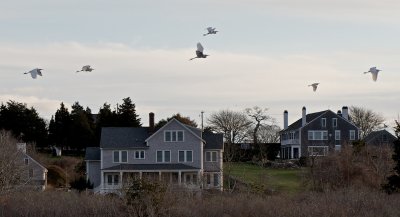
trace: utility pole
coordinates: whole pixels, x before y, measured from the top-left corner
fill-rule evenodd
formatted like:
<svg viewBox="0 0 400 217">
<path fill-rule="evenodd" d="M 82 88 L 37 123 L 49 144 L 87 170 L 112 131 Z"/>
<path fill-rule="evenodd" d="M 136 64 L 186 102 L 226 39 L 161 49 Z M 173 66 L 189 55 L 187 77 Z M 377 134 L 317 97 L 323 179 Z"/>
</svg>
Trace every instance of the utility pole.
<svg viewBox="0 0 400 217">
<path fill-rule="evenodd" d="M 203 120 L 204 116 L 202 115 L 204 115 L 204 111 L 201 111 L 201 130 L 203 133 L 204 129 L 203 124 Z"/>
</svg>

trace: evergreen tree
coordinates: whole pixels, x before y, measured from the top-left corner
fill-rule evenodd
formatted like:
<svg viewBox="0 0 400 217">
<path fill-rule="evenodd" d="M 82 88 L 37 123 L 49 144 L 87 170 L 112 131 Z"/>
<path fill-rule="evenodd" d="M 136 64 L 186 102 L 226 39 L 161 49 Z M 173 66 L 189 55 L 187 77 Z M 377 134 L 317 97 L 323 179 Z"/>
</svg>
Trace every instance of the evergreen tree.
<svg viewBox="0 0 400 217">
<path fill-rule="evenodd" d="M 0 105 L 0 129 L 10 130 L 16 138 L 20 139 L 25 142 L 29 142 L 36 143 L 37 146 L 42 147 L 47 145 L 47 129 L 46 123 L 43 118 L 39 117 L 37 111 L 32 107 L 28 108 L 26 104 L 13 101 L 6 102 L 8 103 Z"/>
<path fill-rule="evenodd" d="M 388 183 L 383 186 L 384 190 L 389 194 L 397 192 L 398 194 L 400 191 L 400 124 L 397 120 L 396 123 L 397 127 L 396 125 L 395 131 L 397 136 L 397 140 L 394 141 L 394 153 L 392 157 L 396 165 L 395 164 L 394 170 L 394 174 L 388 177 Z"/>
<path fill-rule="evenodd" d="M 51 136 L 51 141 L 55 143 L 53 144 L 59 146 L 64 147 L 68 146 L 68 136 L 70 135 L 71 123 L 71 118 L 70 114 L 68 110 L 65 106 L 63 102 L 60 104 L 60 108 L 56 111 L 53 121 L 49 121 L 51 122 L 49 126 L 49 133 Z"/>
<path fill-rule="evenodd" d="M 118 126 L 121 127 L 139 127 L 141 126 L 140 119 L 136 113 L 135 105 L 129 97 L 123 99 L 123 102 L 120 106 L 119 104 L 117 112 L 118 118 Z"/>
<path fill-rule="evenodd" d="M 68 139 L 69 144 L 72 148 L 79 149 L 77 150 L 82 149 L 88 146 L 92 146 L 94 142 L 94 132 L 91 125 L 90 120 L 89 122 L 87 111 L 83 109 L 83 107 L 78 103 L 80 102 L 75 102 L 72 106 L 71 115 L 70 113 L 71 123 L 71 127 L 69 132 Z"/>
</svg>

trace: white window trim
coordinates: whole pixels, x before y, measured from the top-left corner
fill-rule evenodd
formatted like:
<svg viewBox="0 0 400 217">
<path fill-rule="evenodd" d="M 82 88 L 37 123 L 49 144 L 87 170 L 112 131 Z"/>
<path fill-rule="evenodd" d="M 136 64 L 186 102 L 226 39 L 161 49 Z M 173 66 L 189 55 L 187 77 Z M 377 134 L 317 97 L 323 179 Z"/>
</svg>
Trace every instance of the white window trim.
<svg viewBox="0 0 400 217">
<path fill-rule="evenodd" d="M 339 119 L 335 118 L 332 118 L 332 127 L 337 127 L 338 126 L 338 122 L 336 121 Z"/>
<path fill-rule="evenodd" d="M 185 140 L 185 135 L 184 130 L 164 130 L 164 142 L 184 142 Z M 167 141 L 166 138 L 166 133 L 169 132 L 171 133 L 170 135 L 171 141 Z M 178 138 L 178 132 L 182 132 L 182 141 L 179 141 Z M 174 133 L 172 132 L 176 132 L 176 141 L 173 141 L 172 133 Z"/>
<path fill-rule="evenodd" d="M 349 133 L 349 139 L 353 141 L 357 139 L 356 138 L 355 130 L 350 130 Z M 353 135 L 353 139 L 352 136 L 352 134 Z M 352 133 L 353 131 L 353 134 Z"/>
<path fill-rule="evenodd" d="M 137 160 L 145 160 L 146 158 L 146 154 L 145 150 L 135 150 L 134 153 L 134 159 Z M 144 154 L 144 156 L 142 159 L 140 156 L 141 156 L 141 152 L 145 153 Z M 139 158 L 136 157 L 136 153 L 139 152 L 139 156 Z"/>
<path fill-rule="evenodd" d="M 194 158 L 193 154 L 193 150 L 178 150 L 178 162 L 181 163 L 189 163 L 193 162 L 193 158 Z M 179 152 L 182 151 L 184 152 L 184 161 L 179 161 Z M 187 152 L 190 151 L 192 152 L 192 160 L 190 161 L 187 160 Z"/>
<path fill-rule="evenodd" d="M 308 146 L 308 149 L 307 149 L 310 156 L 327 156 L 329 149 L 329 147 L 327 146 Z M 312 150 L 314 148 L 323 148 L 324 150 L 323 152 L 325 153 L 322 155 L 316 154 L 318 155 L 315 155 L 311 154 L 315 152 L 309 151 Z"/>
<path fill-rule="evenodd" d="M 156 163 L 170 163 L 172 162 L 171 156 L 172 154 L 171 150 L 160 150 L 156 150 Z M 163 161 L 159 162 L 157 158 L 157 153 L 160 151 L 162 152 L 162 160 Z M 169 151 L 169 157 L 170 161 L 168 162 L 165 161 L 165 155 L 166 157 L 165 152 L 168 151 Z"/>
<path fill-rule="evenodd" d="M 307 132 L 308 138 L 308 140 L 319 141 L 324 141 L 328 140 L 328 131 L 326 130 L 310 130 Z M 315 133 L 317 132 L 321 132 L 321 139 L 315 139 Z M 309 133 L 311 132 L 312 134 L 312 138 L 310 139 Z M 326 139 L 324 139 L 324 132 L 326 135 Z"/>
<path fill-rule="evenodd" d="M 114 150 L 112 153 L 113 163 L 128 163 L 129 161 L 129 152 L 126 150 Z M 127 160 L 126 162 L 122 162 L 122 152 L 126 152 L 127 154 Z M 119 162 L 116 162 L 114 158 L 114 154 L 115 152 L 119 152 Z"/>
<path fill-rule="evenodd" d="M 327 122 L 326 118 L 321 118 L 321 125 L 322 127 L 326 127 Z"/>
<path fill-rule="evenodd" d="M 341 140 L 341 131 L 339 130 L 335 130 L 335 140 L 338 140 L 336 141 Z M 337 138 L 337 135 L 338 135 L 339 138 Z M 339 134 L 337 134 L 337 133 L 338 133 Z"/>
<path fill-rule="evenodd" d="M 205 154 L 205 162 L 214 162 L 218 162 L 218 151 L 206 151 Z M 210 161 L 207 161 L 207 152 L 211 153 L 210 154 Z M 215 154 L 216 158 L 215 161 L 213 161 L 212 153 L 217 153 Z"/>
</svg>

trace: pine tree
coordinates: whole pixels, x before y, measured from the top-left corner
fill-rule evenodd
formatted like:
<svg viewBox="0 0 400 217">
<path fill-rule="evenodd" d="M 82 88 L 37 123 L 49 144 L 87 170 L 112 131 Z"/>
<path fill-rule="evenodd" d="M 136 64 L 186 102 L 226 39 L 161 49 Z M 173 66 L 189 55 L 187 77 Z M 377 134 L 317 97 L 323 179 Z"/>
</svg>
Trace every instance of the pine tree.
<svg viewBox="0 0 400 217">
<path fill-rule="evenodd" d="M 118 117 L 118 126 L 123 127 L 139 127 L 141 126 L 140 119 L 136 113 L 135 105 L 129 97 L 123 99 L 123 104 L 120 105 L 119 104 L 117 113 Z"/>
<path fill-rule="evenodd" d="M 54 144 L 59 146 L 64 147 L 68 146 L 68 137 L 70 133 L 71 125 L 71 119 L 70 114 L 68 110 L 65 106 L 63 102 L 60 104 L 60 108 L 56 111 L 54 118 L 54 122 L 49 125 L 49 134 L 50 134 L 52 139 L 51 139 L 54 143 Z"/>
<path fill-rule="evenodd" d="M 72 106 L 71 115 L 70 113 L 71 121 L 71 127 L 69 132 L 68 139 L 70 146 L 78 150 L 82 149 L 89 146 L 92 146 L 94 142 L 94 132 L 88 119 L 88 115 L 87 113 L 79 103 L 80 102 L 75 102 Z"/>
<path fill-rule="evenodd" d="M 400 124 L 397 120 L 396 123 L 397 127 L 396 125 L 395 131 L 397 136 L 397 140 L 394 141 L 394 153 L 392 157 L 392 158 L 396 164 L 394 168 L 394 174 L 388 177 L 388 183 L 383 186 L 384 190 L 389 194 L 397 192 L 398 194 L 400 191 Z"/>
</svg>

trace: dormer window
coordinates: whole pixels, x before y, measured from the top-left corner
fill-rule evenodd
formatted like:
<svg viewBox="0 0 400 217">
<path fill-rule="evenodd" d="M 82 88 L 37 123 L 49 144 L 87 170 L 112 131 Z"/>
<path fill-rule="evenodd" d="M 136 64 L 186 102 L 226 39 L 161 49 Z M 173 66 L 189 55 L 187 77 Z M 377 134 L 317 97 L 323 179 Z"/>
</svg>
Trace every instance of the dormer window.
<svg viewBox="0 0 400 217">
<path fill-rule="evenodd" d="M 167 130 L 169 131 L 164 131 L 164 141 L 167 142 L 183 142 L 184 140 L 184 131 L 180 130 Z"/>
<path fill-rule="evenodd" d="M 322 118 L 321 121 L 321 123 L 322 127 L 326 127 L 326 118 Z"/>
</svg>

